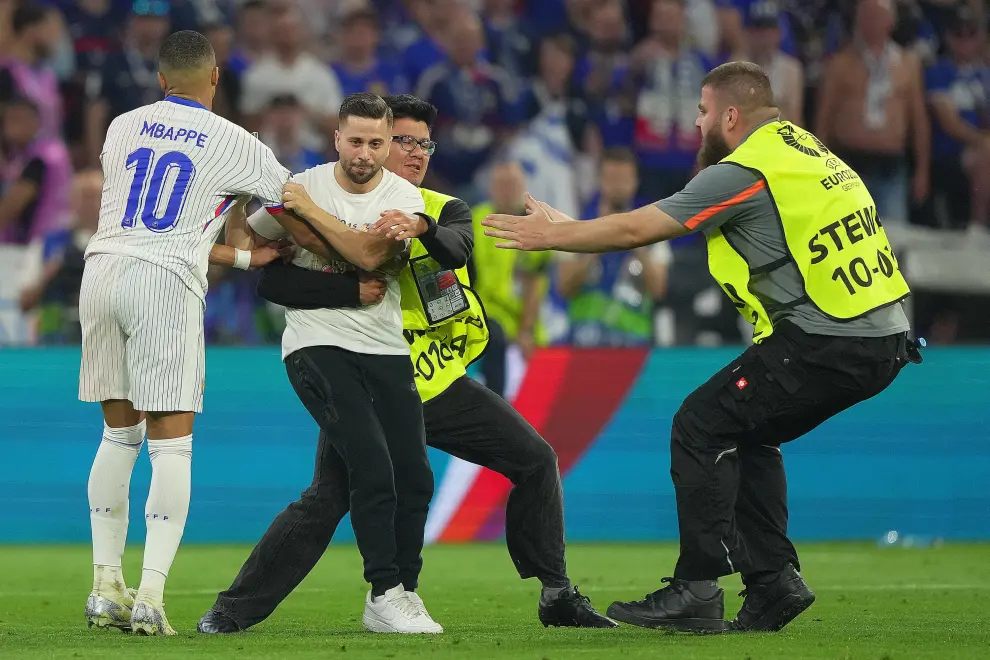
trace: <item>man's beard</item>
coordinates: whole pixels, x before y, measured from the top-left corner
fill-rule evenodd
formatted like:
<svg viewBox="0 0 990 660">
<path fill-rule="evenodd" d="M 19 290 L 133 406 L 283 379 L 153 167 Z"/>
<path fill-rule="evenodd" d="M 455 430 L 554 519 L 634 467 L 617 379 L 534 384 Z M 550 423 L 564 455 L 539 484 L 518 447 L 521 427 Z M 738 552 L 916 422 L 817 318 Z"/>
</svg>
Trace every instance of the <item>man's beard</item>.
<svg viewBox="0 0 990 660">
<path fill-rule="evenodd" d="M 702 144 L 697 155 L 697 162 L 700 170 L 719 162 L 726 157 L 731 154 L 732 151 L 717 127 L 715 127 L 703 134 Z"/>
<path fill-rule="evenodd" d="M 354 183 L 360 185 L 367 183 L 376 176 L 381 169 L 381 165 L 376 164 L 373 162 L 362 162 L 354 160 L 344 164 L 344 170 L 347 177 Z M 356 168 L 360 166 L 368 168 L 363 172 L 358 172 Z"/>
</svg>

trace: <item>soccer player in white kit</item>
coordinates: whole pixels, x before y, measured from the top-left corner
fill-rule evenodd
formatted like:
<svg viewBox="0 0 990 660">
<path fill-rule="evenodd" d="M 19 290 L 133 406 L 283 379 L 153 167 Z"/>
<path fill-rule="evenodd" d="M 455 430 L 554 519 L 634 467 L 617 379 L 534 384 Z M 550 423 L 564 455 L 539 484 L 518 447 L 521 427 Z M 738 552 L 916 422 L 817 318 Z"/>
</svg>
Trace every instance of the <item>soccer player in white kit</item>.
<svg viewBox="0 0 990 660">
<path fill-rule="evenodd" d="M 79 305 L 83 339 L 79 399 L 102 404 L 106 425 L 88 482 L 94 558 L 94 585 L 85 610 L 90 626 L 130 629 L 141 635 L 173 635 L 162 605 L 165 580 L 182 537 L 189 505 L 193 419 L 202 409 L 204 382 L 203 316 L 208 261 L 246 268 L 272 260 L 274 251 L 253 254 L 214 244 L 231 208 L 257 196 L 273 214 L 281 212 L 282 187 L 290 175 L 268 148 L 245 130 L 210 112 L 219 74 L 211 45 L 203 35 L 188 30 L 170 34 L 160 50 L 159 79 L 166 98 L 117 117 L 110 125 L 101 158 L 105 178 L 98 230 L 88 245 Z M 128 591 L 120 568 L 128 524 L 128 490 L 132 470 L 147 431 L 152 477 L 146 508 L 147 535 L 141 582 L 136 594 Z"/>
</svg>

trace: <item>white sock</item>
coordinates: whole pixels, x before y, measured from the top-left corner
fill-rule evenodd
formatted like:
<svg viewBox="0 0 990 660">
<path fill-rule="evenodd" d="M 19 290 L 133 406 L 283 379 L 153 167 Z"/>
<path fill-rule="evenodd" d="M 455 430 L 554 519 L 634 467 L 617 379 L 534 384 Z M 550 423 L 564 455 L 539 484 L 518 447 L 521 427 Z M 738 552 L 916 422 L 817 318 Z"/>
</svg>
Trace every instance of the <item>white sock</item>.
<svg viewBox="0 0 990 660">
<path fill-rule="evenodd" d="M 182 537 L 189 507 L 191 479 L 192 434 L 184 437 L 164 440 L 147 440 L 152 464 L 152 479 L 146 507 L 147 534 L 141 583 L 137 599 L 149 601 L 155 605 L 161 605 L 165 581 Z"/>
<path fill-rule="evenodd" d="M 126 589 L 121 569 L 121 561 L 125 546 L 128 523 L 128 497 L 131 474 L 144 440 L 146 422 L 142 421 L 133 427 L 113 428 L 105 425 L 102 441 L 96 455 L 89 478 L 88 489 L 93 545 L 94 591 L 106 590 L 124 592 Z"/>
</svg>

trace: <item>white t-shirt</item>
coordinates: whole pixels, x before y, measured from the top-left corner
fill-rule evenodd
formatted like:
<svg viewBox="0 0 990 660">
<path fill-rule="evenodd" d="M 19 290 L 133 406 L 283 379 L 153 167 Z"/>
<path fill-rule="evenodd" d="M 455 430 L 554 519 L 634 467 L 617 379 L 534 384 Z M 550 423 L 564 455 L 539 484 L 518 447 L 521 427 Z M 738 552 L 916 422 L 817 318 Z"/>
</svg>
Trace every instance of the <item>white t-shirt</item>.
<svg viewBox="0 0 990 660">
<path fill-rule="evenodd" d="M 305 310 L 287 309 L 282 344 L 282 360 L 299 348 L 328 345 L 363 354 L 409 355 L 409 347 L 402 334 L 401 294 L 397 278 L 388 277 L 388 290 L 381 303 L 355 308 Z M 334 178 L 335 163 L 326 163 L 294 175 L 294 181 L 304 186 L 316 204 L 354 229 L 363 230 L 378 220 L 382 211 L 397 209 L 411 214 L 424 211 L 424 203 L 418 188 L 386 169 L 381 181 L 371 192 L 355 194 L 343 190 Z M 353 271 L 356 267 L 346 262 L 330 262 L 306 250 L 298 249 L 293 264 L 304 268 L 329 272 Z M 289 235 L 266 210 L 262 209 L 252 215 L 248 221 L 253 230 L 269 240 L 276 240 Z"/>
<path fill-rule="evenodd" d="M 336 115 L 344 96 L 338 78 L 331 68 L 310 54 L 302 52 L 290 66 L 285 64 L 275 56 L 264 57 L 250 67 L 244 74 L 240 110 L 247 114 L 255 114 L 263 112 L 274 98 L 281 95 L 293 95 L 308 112 L 323 116 Z M 326 139 L 321 128 L 307 122 L 303 129 L 303 139 L 306 146 L 321 149 Z"/>
<path fill-rule="evenodd" d="M 163 100 L 116 117 L 109 126 L 101 157 L 104 176 L 99 224 L 85 254 L 114 254 L 142 259 L 175 273 L 197 295 L 205 300 L 209 254 L 237 196 L 256 196 L 276 214 L 281 210 L 282 187 L 290 175 L 267 146 L 240 127 L 215 114 L 196 102 L 169 96 Z M 154 283 L 135 283 L 135 286 L 150 286 Z"/>
</svg>

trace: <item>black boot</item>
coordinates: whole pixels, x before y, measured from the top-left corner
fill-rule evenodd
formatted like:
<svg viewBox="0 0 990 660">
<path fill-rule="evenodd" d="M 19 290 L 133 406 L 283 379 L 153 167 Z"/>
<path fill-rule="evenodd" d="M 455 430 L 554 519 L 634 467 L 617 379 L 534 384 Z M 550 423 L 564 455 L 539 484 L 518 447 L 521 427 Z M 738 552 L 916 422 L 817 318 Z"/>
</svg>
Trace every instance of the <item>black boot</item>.
<svg viewBox="0 0 990 660">
<path fill-rule="evenodd" d="M 607 616 L 621 622 L 649 628 L 665 628 L 689 632 L 704 633 L 718 633 L 728 629 L 728 622 L 724 621 L 724 592 L 719 588 L 711 598 L 701 598 L 695 595 L 689 590 L 687 581 L 674 578 L 663 578 L 662 582 L 670 584 L 655 592 L 646 596 L 644 600 L 631 602 L 615 602 L 607 609 Z"/>
<path fill-rule="evenodd" d="M 238 624 L 228 615 L 216 609 L 211 609 L 205 613 L 198 623 L 197 628 L 198 632 L 209 634 L 221 634 L 236 633 L 242 630 Z"/>
<path fill-rule="evenodd" d="M 791 564 L 766 581 L 748 581 L 746 588 L 741 594 L 745 599 L 736 619 L 732 623 L 733 629 L 741 631 L 779 631 L 806 609 L 815 601 L 815 596 L 796 569 Z"/>
<path fill-rule="evenodd" d="M 577 586 L 561 590 L 557 596 L 551 600 L 540 599 L 538 614 L 540 622 L 546 627 L 553 626 L 591 628 L 615 628 L 619 625 L 597 612 L 592 606 L 589 598 L 579 593 Z"/>
</svg>

